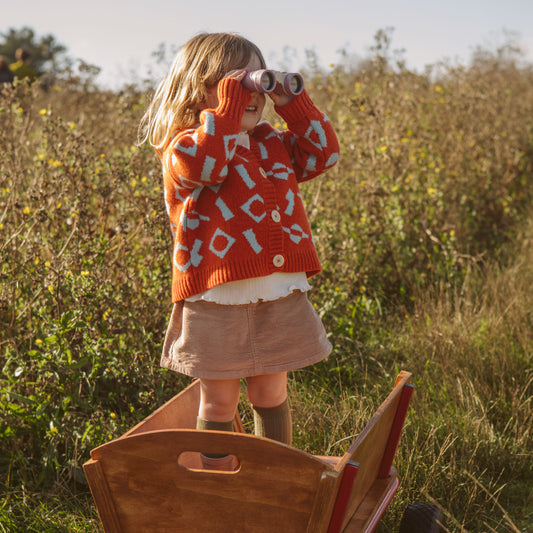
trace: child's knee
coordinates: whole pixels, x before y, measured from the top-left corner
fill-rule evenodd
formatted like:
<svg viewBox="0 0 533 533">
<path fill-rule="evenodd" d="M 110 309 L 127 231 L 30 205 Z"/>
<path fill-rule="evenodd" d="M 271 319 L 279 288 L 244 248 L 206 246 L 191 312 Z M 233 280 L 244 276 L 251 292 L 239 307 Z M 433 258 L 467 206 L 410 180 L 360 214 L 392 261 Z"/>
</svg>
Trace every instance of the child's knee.
<svg viewBox="0 0 533 533">
<path fill-rule="evenodd" d="M 215 380 L 201 380 L 201 399 L 200 403 L 199 416 L 207 420 L 222 422 L 229 421 L 233 419 L 238 403 L 240 392 L 240 387 L 239 380 L 213 381 Z"/>
<path fill-rule="evenodd" d="M 247 387 L 248 398 L 253 405 L 263 407 L 276 407 L 285 401 L 287 397 L 287 384 L 286 373 L 280 373 L 278 374 L 255 376 L 248 378 Z"/>
</svg>

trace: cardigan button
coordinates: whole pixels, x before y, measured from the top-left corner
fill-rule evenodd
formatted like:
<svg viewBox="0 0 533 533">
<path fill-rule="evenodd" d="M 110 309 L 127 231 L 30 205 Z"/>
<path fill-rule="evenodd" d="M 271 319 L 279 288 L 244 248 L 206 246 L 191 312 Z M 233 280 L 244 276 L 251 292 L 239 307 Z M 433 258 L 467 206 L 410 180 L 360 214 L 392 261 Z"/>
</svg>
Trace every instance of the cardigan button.
<svg viewBox="0 0 533 533">
<path fill-rule="evenodd" d="M 283 256 L 279 254 L 278 254 L 274 256 L 273 261 L 274 266 L 279 267 L 283 266 L 285 260 Z"/>
<path fill-rule="evenodd" d="M 273 210 L 271 213 L 271 217 L 273 221 L 277 223 L 280 222 L 281 218 L 281 217 L 280 213 L 276 210 Z"/>
<path fill-rule="evenodd" d="M 259 171 L 263 178 L 266 178 L 267 176 L 266 171 L 261 167 L 260 166 Z"/>
</svg>

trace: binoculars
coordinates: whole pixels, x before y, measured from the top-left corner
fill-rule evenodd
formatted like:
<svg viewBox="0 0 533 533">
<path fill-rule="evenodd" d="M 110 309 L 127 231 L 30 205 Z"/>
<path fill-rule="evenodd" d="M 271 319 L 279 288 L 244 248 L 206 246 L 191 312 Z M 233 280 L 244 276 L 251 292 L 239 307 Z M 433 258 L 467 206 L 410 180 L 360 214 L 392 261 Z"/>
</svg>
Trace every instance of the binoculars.
<svg viewBox="0 0 533 533">
<path fill-rule="evenodd" d="M 277 86 L 280 87 L 283 93 L 291 95 L 298 95 L 303 91 L 304 85 L 303 79 L 301 75 L 297 73 L 289 73 L 263 69 L 254 71 L 248 72 L 242 82 L 244 87 L 251 91 L 266 93 L 272 92 Z"/>
</svg>

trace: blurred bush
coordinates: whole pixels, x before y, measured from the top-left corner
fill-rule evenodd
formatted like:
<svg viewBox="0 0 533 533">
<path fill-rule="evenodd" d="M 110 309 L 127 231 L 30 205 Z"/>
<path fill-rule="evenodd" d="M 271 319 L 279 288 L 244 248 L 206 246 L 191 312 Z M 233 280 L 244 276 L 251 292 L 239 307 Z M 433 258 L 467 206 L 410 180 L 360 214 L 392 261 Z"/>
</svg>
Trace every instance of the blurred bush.
<svg viewBox="0 0 533 533">
<path fill-rule="evenodd" d="M 159 369 L 159 356 L 170 308 L 171 237 L 164 209 L 158 164 L 151 148 L 136 145 L 137 125 L 146 105 L 146 95 L 131 88 L 119 93 L 104 92 L 75 81 L 44 88 L 19 84 L 0 91 L 0 409 L 0 466 L 5 492 L 24 486 L 43 491 L 54 483 L 71 486 L 85 483 L 81 467 L 91 448 L 121 434 L 182 387 L 186 379 Z M 367 370 L 381 372 L 378 358 L 367 358 L 364 373 L 355 373 L 354 355 L 373 343 L 376 321 L 402 321 L 412 310 L 416 296 L 426 291 L 460 292 L 467 272 L 499 258 L 530 214 L 533 187 L 532 164 L 533 69 L 504 54 L 480 52 L 469 67 L 441 65 L 422 74 L 411 72 L 401 63 L 391 65 L 385 41 L 373 58 L 356 68 L 340 63 L 323 72 L 311 58 L 305 80 L 310 94 L 334 124 L 341 143 L 341 160 L 335 170 L 301 187 L 325 270 L 313 280 L 312 298 L 331 334 L 335 355 L 322 365 L 323 373 L 303 374 L 310 387 L 328 387 L 331 374 L 343 374 L 343 385 L 363 384 Z M 282 129 L 279 117 L 269 116 Z"/>
</svg>

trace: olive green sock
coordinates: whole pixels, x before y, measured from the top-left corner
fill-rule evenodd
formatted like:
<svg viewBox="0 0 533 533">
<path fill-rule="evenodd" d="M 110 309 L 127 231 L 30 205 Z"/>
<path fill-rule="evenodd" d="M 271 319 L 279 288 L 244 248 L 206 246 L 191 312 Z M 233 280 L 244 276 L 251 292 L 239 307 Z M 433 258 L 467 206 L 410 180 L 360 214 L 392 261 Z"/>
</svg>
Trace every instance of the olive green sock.
<svg viewBox="0 0 533 533">
<path fill-rule="evenodd" d="M 206 420 L 199 417 L 197 417 L 197 422 L 196 429 L 201 430 L 205 430 L 224 431 L 233 432 L 233 420 L 226 422 L 219 422 Z M 226 455 L 222 454 L 202 454 L 209 458 L 219 458 L 226 457 Z"/>
<path fill-rule="evenodd" d="M 283 403 L 275 407 L 263 407 L 253 406 L 254 415 L 255 431 L 256 435 L 269 438 L 286 444 L 291 445 L 292 441 L 292 418 L 287 398 Z"/>
</svg>

